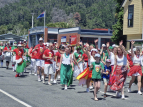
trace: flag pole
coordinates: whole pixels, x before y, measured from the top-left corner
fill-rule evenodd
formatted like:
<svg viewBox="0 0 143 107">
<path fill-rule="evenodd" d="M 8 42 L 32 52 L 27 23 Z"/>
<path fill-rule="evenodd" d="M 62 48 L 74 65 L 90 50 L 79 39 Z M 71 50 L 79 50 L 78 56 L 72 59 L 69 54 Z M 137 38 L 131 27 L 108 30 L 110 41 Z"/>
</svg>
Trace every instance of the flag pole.
<svg viewBox="0 0 143 107">
<path fill-rule="evenodd" d="M 44 35 L 45 37 L 45 19 L 46 15 L 46 11 L 45 9 L 44 16 Z M 46 38 L 44 38 L 44 39 L 45 39 Z"/>
</svg>

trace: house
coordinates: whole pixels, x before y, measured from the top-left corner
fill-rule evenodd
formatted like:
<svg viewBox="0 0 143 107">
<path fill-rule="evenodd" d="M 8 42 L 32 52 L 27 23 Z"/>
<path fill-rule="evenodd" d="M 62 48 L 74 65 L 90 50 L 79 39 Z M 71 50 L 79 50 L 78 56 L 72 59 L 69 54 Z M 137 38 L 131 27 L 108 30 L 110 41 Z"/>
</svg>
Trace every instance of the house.
<svg viewBox="0 0 143 107">
<path fill-rule="evenodd" d="M 84 43 L 94 44 L 94 40 L 97 39 L 98 39 L 98 48 L 100 48 L 102 44 L 104 44 L 108 42 L 110 42 L 112 44 L 114 43 L 111 41 L 112 31 L 113 30 L 107 29 L 92 29 L 94 30 L 88 29 L 81 29 L 80 27 L 68 28 L 55 28 L 45 27 L 45 31 L 44 32 L 44 28 L 43 26 L 39 26 L 37 27 L 36 27 L 29 29 L 28 39 L 29 47 L 33 46 L 38 44 L 38 41 L 40 37 L 43 37 L 45 43 L 46 42 L 50 42 L 55 43 L 53 42 L 58 42 L 58 44 L 62 44 L 69 43 L 72 45 L 74 45 L 78 44 L 79 41 L 82 41 Z"/>
<path fill-rule="evenodd" d="M 124 0 L 122 6 L 124 8 L 123 23 L 123 35 L 127 35 L 127 41 L 133 39 L 143 39 L 143 0 Z M 127 42 L 127 49 L 129 49 L 131 45 L 130 42 Z"/>
</svg>

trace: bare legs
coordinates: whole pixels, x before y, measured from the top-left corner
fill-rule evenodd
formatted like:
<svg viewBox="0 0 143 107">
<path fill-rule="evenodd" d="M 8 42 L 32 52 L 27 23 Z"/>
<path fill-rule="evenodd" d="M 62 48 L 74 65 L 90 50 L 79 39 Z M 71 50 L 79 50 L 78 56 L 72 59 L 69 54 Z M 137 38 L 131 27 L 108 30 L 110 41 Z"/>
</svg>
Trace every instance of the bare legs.
<svg viewBox="0 0 143 107">
<path fill-rule="evenodd" d="M 135 80 L 135 76 L 132 76 L 132 80 L 131 78 L 129 85 L 129 87 L 130 89 L 132 84 Z"/>
<path fill-rule="evenodd" d="M 100 88 L 100 81 L 96 81 L 98 82 L 94 82 L 94 100 L 98 101 L 97 97 L 97 93 Z"/>
</svg>

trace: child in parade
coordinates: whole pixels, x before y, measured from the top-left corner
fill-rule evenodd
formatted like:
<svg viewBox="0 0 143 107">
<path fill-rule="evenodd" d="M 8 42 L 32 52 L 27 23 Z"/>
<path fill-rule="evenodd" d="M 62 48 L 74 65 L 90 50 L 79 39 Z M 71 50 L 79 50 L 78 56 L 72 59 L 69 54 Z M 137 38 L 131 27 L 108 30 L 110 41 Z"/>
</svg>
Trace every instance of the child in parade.
<svg viewBox="0 0 143 107">
<path fill-rule="evenodd" d="M 91 66 L 90 67 L 91 71 L 92 69 L 92 80 L 94 83 L 94 100 L 97 101 L 98 101 L 97 94 L 97 93 L 100 88 L 101 78 L 101 74 L 104 70 L 104 67 L 102 63 L 101 65 L 100 58 L 100 54 L 95 54 L 95 58 L 94 56 L 95 62 L 92 62 Z"/>
<path fill-rule="evenodd" d="M 17 71 L 16 70 L 16 56 L 14 51 L 12 54 L 12 62 L 13 72 Z M 17 47 L 17 42 L 14 42 L 14 44 L 11 49 L 12 50 L 16 49 Z"/>
<path fill-rule="evenodd" d="M 108 84 L 109 79 L 111 71 L 111 65 L 110 67 L 111 61 L 112 60 L 108 59 L 107 58 L 105 67 L 102 77 L 103 77 L 104 87 L 104 98 L 106 98 L 106 95 Z"/>
</svg>

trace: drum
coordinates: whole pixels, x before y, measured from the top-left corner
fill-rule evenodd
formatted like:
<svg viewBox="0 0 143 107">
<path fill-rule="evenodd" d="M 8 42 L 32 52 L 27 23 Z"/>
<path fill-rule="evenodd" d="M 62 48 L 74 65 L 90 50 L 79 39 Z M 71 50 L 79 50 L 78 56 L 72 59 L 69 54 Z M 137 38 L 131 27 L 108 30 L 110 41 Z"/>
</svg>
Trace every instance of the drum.
<svg viewBox="0 0 143 107">
<path fill-rule="evenodd" d="M 17 60 L 16 59 L 16 63 L 19 65 L 21 65 L 23 63 L 23 59 L 21 58 Z"/>
<path fill-rule="evenodd" d="M 10 61 L 11 59 L 11 52 L 6 52 L 5 55 L 5 59 L 6 61 Z"/>
</svg>

